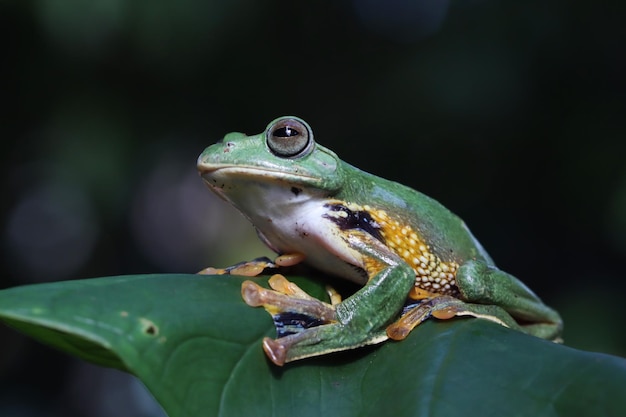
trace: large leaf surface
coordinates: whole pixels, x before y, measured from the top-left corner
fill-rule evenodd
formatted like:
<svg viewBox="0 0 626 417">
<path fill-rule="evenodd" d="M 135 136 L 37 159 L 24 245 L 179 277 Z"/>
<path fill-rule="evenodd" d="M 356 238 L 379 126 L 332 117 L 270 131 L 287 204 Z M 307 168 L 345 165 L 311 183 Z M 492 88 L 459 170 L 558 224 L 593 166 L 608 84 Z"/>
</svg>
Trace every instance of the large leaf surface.
<svg viewBox="0 0 626 417">
<path fill-rule="evenodd" d="M 138 376 L 147 386 L 171 417 L 210 416 L 335 416 L 465 416 L 470 415 L 535 416 L 626 415 L 626 361 L 616 357 L 579 351 L 535 338 L 478 319 L 459 319 L 442 322 L 431 320 L 422 325 L 405 340 L 301 361 L 277 369 L 265 359 L 259 342 L 264 335 L 275 336 L 271 319 L 263 310 L 247 307 L 240 299 L 241 278 L 188 275 L 136 275 L 27 286 L 0 291 L 0 319 L 21 331 L 56 347 L 98 364 L 124 369 Z M 296 280 L 303 288 L 318 295 L 323 292 L 319 285 L 303 280 Z"/>
</svg>

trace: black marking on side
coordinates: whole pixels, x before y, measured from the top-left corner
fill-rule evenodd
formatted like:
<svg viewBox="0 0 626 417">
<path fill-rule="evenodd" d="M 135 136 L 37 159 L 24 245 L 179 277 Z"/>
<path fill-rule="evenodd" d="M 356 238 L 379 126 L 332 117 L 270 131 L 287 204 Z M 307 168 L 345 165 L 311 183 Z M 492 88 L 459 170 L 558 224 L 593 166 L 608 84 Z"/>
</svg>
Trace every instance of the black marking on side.
<svg viewBox="0 0 626 417">
<path fill-rule="evenodd" d="M 309 328 L 319 326 L 327 323 L 323 321 L 301 313 L 283 312 L 272 316 L 277 333 L 278 338 L 301 332 Z"/>
<path fill-rule="evenodd" d="M 291 192 L 296 196 L 298 196 L 302 191 L 302 189 L 300 188 L 295 187 L 291 187 Z"/>
<path fill-rule="evenodd" d="M 364 278 L 364 280 L 366 280 L 370 277 L 369 276 L 365 270 L 365 269 L 362 268 L 355 265 L 351 265 L 356 272 Z"/>
<path fill-rule="evenodd" d="M 324 215 L 324 217 L 336 223 L 341 230 L 348 230 L 357 229 L 368 233 L 381 242 L 385 243 L 380 229 L 381 229 L 380 225 L 374 220 L 368 212 L 363 210 L 357 211 L 353 211 L 344 205 L 342 204 L 325 204 L 325 207 L 333 211 L 345 213 L 345 216 L 334 216 Z"/>
</svg>

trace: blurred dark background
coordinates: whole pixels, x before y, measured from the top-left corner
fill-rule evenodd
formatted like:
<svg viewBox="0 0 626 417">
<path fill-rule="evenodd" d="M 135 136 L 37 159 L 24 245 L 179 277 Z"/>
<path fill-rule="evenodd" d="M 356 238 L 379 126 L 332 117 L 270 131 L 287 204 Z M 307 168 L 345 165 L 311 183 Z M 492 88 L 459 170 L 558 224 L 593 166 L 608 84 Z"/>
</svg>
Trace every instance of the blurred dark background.
<svg viewBox="0 0 626 417">
<path fill-rule="evenodd" d="M 259 134 L 275 116 L 298 115 L 311 123 L 317 140 L 360 168 L 406 184 L 432 196 L 463 217 L 501 268 L 518 276 L 564 315 L 567 346 L 625 356 L 624 305 L 626 244 L 626 64 L 623 2 L 542 1 L 524 2 L 422 0 L 202 1 L 57 0 L 44 2 L 6 1 L 0 5 L 0 31 L 3 41 L 0 140 L 2 164 L 2 256 L 0 288 L 51 281 L 148 272 L 194 272 L 208 265 L 223 265 L 267 253 L 245 221 L 206 190 L 195 172 L 195 161 L 202 149 L 232 130 Z M 160 411 L 138 381 L 121 373 L 85 364 L 0 326 L 0 416 L 160 416 Z"/>
</svg>

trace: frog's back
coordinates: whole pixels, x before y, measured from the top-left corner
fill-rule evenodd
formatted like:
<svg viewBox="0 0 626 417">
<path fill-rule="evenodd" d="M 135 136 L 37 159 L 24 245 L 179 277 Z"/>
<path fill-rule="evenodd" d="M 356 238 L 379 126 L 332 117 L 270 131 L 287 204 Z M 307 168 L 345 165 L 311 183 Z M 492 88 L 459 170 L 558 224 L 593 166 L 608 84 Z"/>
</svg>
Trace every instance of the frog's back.
<svg viewBox="0 0 626 417">
<path fill-rule="evenodd" d="M 484 260 L 491 265 L 492 260 L 461 219 L 437 201 L 413 189 L 396 182 L 377 177 L 350 165 L 344 168 L 350 172 L 350 177 L 358 180 L 346 182 L 345 188 L 338 196 L 341 200 L 341 195 L 351 196 L 351 202 L 361 207 L 372 218 L 379 229 L 379 238 L 416 269 L 433 263 L 442 265 L 443 269 L 454 268 L 469 259 Z"/>
</svg>

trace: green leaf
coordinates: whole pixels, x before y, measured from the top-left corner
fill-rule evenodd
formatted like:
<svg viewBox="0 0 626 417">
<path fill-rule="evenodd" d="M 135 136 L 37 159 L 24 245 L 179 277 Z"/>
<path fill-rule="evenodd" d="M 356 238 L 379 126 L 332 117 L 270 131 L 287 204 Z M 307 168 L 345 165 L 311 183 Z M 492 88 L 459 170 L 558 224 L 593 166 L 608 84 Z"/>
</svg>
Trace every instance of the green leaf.
<svg viewBox="0 0 626 417">
<path fill-rule="evenodd" d="M 139 377 L 171 417 L 268 415 L 417 416 L 517 415 L 521 416 L 626 415 L 626 360 L 617 357 L 580 351 L 528 336 L 479 319 L 430 320 L 416 329 L 406 340 L 300 361 L 278 368 L 266 360 L 259 344 L 263 336 L 274 336 L 272 320 L 263 309 L 246 307 L 240 296 L 241 277 L 183 275 L 136 275 L 26 286 L 0 291 L 0 319 L 19 330 L 46 343 L 92 362 L 125 370 Z M 324 294 L 321 285 L 298 278 L 297 283 L 317 296 Z"/>
</svg>

